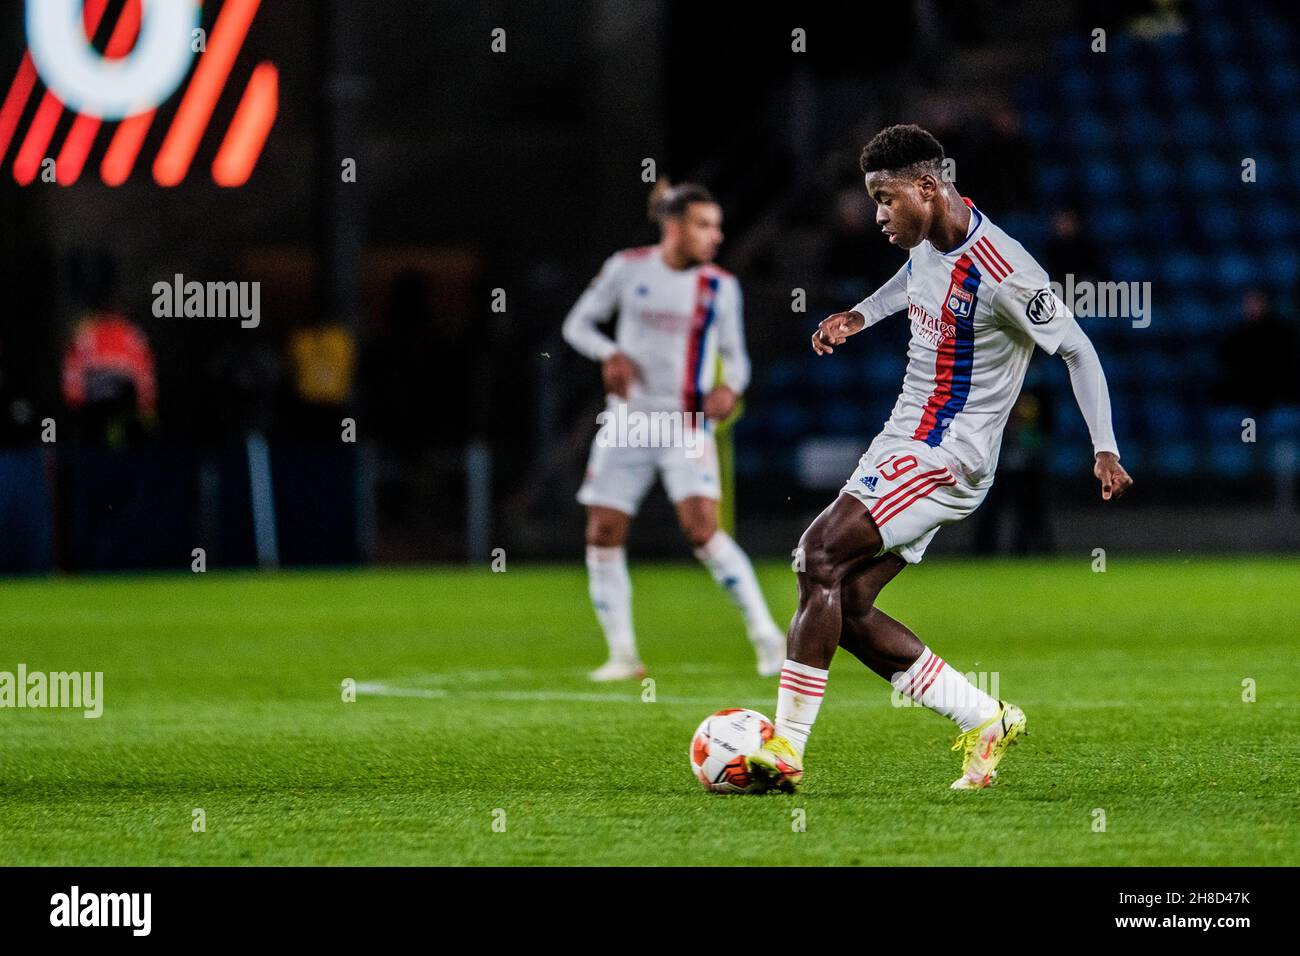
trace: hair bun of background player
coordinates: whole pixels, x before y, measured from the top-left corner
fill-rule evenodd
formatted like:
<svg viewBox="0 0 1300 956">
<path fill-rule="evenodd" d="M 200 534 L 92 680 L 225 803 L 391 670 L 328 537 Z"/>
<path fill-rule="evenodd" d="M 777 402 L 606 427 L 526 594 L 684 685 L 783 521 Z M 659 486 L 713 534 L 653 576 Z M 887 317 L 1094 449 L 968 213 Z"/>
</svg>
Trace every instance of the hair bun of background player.
<svg viewBox="0 0 1300 956">
<path fill-rule="evenodd" d="M 648 215 L 653 222 L 660 222 L 683 215 L 690 204 L 694 202 L 717 202 L 710 191 L 700 184 L 688 182 L 676 185 L 672 184 L 667 177 L 660 177 L 656 182 L 649 196 L 648 203 Z"/>
</svg>

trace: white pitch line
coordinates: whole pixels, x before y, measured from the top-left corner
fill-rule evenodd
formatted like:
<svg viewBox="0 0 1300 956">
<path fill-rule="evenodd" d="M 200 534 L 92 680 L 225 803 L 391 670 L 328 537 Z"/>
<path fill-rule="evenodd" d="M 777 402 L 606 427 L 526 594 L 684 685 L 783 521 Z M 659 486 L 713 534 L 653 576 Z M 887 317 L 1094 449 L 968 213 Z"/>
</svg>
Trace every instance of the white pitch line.
<svg viewBox="0 0 1300 956">
<path fill-rule="evenodd" d="M 643 703 L 639 691 L 626 694 L 587 692 L 547 691 L 468 691 L 454 693 L 442 688 L 403 688 L 380 682 L 366 682 L 356 684 L 357 693 L 370 695 L 429 699 L 442 699 L 450 697 L 508 701 L 622 703 Z M 686 697 L 657 695 L 652 702 L 659 703 L 712 706 L 718 704 L 718 698 Z M 759 701 L 752 700 L 743 703 L 747 706 L 765 706 L 771 704 L 771 700 Z"/>
<path fill-rule="evenodd" d="M 445 688 L 403 687 L 381 682 L 363 682 L 356 685 L 358 693 L 379 696 L 426 699 L 469 698 L 483 700 L 536 702 L 644 703 L 638 690 L 623 694 L 609 692 L 476 690 L 452 691 Z M 721 703 L 718 697 L 694 697 L 657 694 L 653 702 L 697 706 L 744 706 L 759 710 L 772 704 L 772 700 L 751 698 Z M 1295 709 L 1298 705 L 1288 702 L 1257 702 L 1250 705 L 1228 701 L 1189 701 L 1162 701 L 1159 707 L 1205 708 L 1209 707 L 1232 708 L 1248 706 L 1272 709 Z M 882 709 L 888 706 L 887 698 L 840 697 L 835 703 L 836 708 L 869 709 Z M 1068 707 L 1073 710 L 1132 708 L 1134 701 L 1068 701 Z M 1022 699 L 1024 706 L 1061 706 L 1061 701 Z M 924 709 L 915 706 L 890 709 Z"/>
</svg>

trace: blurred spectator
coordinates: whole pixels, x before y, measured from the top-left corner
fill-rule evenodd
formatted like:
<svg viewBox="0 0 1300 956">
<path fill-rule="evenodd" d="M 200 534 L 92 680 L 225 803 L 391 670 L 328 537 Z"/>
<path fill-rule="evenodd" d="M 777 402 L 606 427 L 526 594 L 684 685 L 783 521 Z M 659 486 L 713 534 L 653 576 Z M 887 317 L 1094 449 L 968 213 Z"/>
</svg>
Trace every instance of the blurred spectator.
<svg viewBox="0 0 1300 956">
<path fill-rule="evenodd" d="M 1097 281 L 1102 279 L 1104 266 L 1098 247 L 1083 231 L 1078 213 L 1073 208 L 1062 208 L 1055 211 L 1051 223 L 1051 233 L 1044 250 L 1043 264 L 1052 280 L 1064 283 L 1064 276 L 1068 273 L 1073 273 L 1076 281 Z"/>
<path fill-rule="evenodd" d="M 898 255 L 888 256 L 894 250 L 880 233 L 875 223 L 875 205 L 860 180 L 851 185 L 847 185 L 835 194 L 831 235 L 827 256 L 826 268 L 831 278 L 837 280 L 867 281 L 875 286 L 883 283 L 899 267 L 896 262 L 891 269 L 882 259 L 896 260 Z"/>
<path fill-rule="evenodd" d="M 4 340 L 0 338 L 0 449 L 34 444 L 39 436 L 39 427 L 33 398 L 14 373 L 14 361 L 5 344 Z"/>
<path fill-rule="evenodd" d="M 1047 470 L 1047 436 L 1050 430 L 1048 415 L 1051 407 L 1037 391 L 1024 390 L 1013 408 L 1003 440 L 996 481 L 976 514 L 976 551 L 982 553 L 996 553 L 999 549 L 1000 532 L 1004 524 L 1010 524 L 1010 552 L 1017 554 L 1051 552 L 1054 548 L 1049 513 Z"/>
<path fill-rule="evenodd" d="M 154 357 L 144 332 L 118 311 L 99 308 L 77 323 L 64 353 L 62 374 L 64 401 L 74 414 L 78 433 L 88 441 L 117 447 L 135 442 L 154 421 L 156 405 L 156 385 Z"/>
<path fill-rule="evenodd" d="M 1030 197 L 1029 184 L 1033 183 L 1030 149 L 1021 132 L 1019 115 L 1009 105 L 996 109 L 989 118 L 988 131 L 968 153 L 950 153 L 957 160 L 959 182 L 964 170 L 971 172 L 969 180 L 977 184 L 978 192 L 972 199 L 995 215 L 1026 208 Z"/>
<path fill-rule="evenodd" d="M 295 418 L 299 434 L 314 437 L 339 432 L 344 411 L 350 399 L 356 362 L 355 340 L 351 332 L 341 324 L 329 322 L 309 322 L 297 326 L 290 335 L 287 347 L 292 379 Z"/>
<path fill-rule="evenodd" d="M 1266 411 L 1276 405 L 1300 401 L 1300 337 L 1293 325 L 1285 321 L 1273 308 L 1267 293 L 1258 288 L 1247 290 L 1242 299 L 1242 322 L 1227 333 L 1220 346 L 1221 370 L 1216 396 L 1221 402 L 1244 405 L 1254 412 Z"/>
</svg>

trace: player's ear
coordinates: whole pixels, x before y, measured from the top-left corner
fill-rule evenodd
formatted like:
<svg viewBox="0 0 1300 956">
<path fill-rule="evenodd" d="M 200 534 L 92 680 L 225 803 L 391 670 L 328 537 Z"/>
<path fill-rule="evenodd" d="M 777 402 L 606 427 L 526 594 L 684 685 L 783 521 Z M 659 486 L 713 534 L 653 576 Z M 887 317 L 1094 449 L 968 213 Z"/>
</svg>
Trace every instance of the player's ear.
<svg viewBox="0 0 1300 956">
<path fill-rule="evenodd" d="M 937 194 L 939 187 L 939 181 L 933 174 L 925 173 L 915 181 L 920 196 L 923 200 L 928 201 L 932 199 Z"/>
</svg>

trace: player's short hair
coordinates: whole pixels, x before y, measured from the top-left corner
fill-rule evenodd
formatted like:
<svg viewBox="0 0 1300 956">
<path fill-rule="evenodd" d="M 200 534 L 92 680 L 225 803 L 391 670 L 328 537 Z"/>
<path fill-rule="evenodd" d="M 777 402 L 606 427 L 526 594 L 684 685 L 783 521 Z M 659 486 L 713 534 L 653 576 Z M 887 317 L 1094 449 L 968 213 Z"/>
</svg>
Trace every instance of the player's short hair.
<svg viewBox="0 0 1300 956">
<path fill-rule="evenodd" d="M 942 144 L 929 132 L 914 124 L 900 124 L 883 129 L 864 147 L 860 160 L 860 166 L 864 174 L 879 171 L 903 173 L 918 176 L 927 173 L 940 174 L 945 154 Z"/>
<path fill-rule="evenodd" d="M 679 218 L 685 214 L 690 204 L 698 202 L 716 203 L 716 199 L 707 188 L 699 184 L 690 182 L 674 185 L 664 178 L 660 178 L 650 196 L 648 206 L 649 217 L 653 221 L 661 223 L 669 219 Z"/>
</svg>

